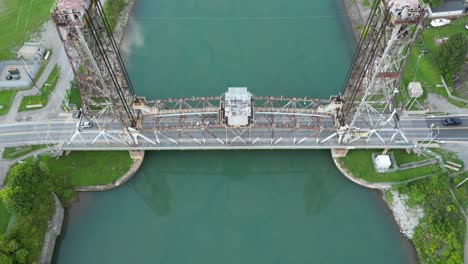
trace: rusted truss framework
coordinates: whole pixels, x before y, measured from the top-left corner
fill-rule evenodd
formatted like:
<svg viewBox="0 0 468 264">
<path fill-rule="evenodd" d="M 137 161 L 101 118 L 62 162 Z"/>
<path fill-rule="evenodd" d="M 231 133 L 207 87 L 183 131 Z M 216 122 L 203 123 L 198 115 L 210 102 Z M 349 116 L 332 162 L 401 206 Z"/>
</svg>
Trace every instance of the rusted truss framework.
<svg viewBox="0 0 468 264">
<path fill-rule="evenodd" d="M 321 138 L 322 131 L 335 131 L 334 114 L 329 108 L 329 101 L 309 98 L 272 97 L 252 96 L 252 111 L 253 115 L 248 126 L 238 127 L 227 126 L 224 116 L 224 96 L 218 97 L 198 97 L 159 100 L 146 102 L 142 97 L 133 104 L 134 109 L 141 111 L 143 117 L 139 131 L 140 135 L 146 135 L 143 140 L 152 144 L 159 144 L 163 142 L 181 145 L 196 142 L 201 145 L 218 144 L 226 145 L 233 144 L 253 144 L 260 143 L 275 144 L 287 142 L 291 144 L 300 144 L 305 141 L 313 139 L 318 142 L 327 138 Z M 153 134 L 148 137 L 148 133 Z"/>
<path fill-rule="evenodd" d="M 92 121 L 104 134 L 107 129 L 113 128 L 113 124 L 120 124 L 123 134 L 128 134 L 128 128 L 137 127 L 137 115 L 130 106 L 134 99 L 135 93 L 115 40 L 102 8 L 100 1 L 95 0 L 87 1 L 72 1 L 58 0 L 52 10 L 52 17 L 64 46 L 66 53 L 75 75 L 75 82 L 80 92 L 82 103 L 81 120 Z M 128 136 L 124 141 L 131 140 Z"/>
<path fill-rule="evenodd" d="M 414 6 L 400 6 L 397 0 L 376 0 L 373 5 L 369 18 L 364 28 L 357 50 L 353 59 L 353 63 L 348 73 L 347 81 L 341 93 L 344 104 L 339 116 L 342 129 L 342 133 L 346 133 L 345 143 L 360 137 L 364 131 L 369 133 L 365 134 L 370 138 L 375 135 L 385 143 L 398 139 L 406 140 L 399 127 L 399 119 L 398 112 L 394 105 L 395 96 L 399 91 L 402 70 L 405 65 L 410 50 L 421 27 L 425 13 L 416 0 Z M 379 131 L 392 129 L 397 132 L 390 139 L 385 140 L 379 135 Z"/>
</svg>

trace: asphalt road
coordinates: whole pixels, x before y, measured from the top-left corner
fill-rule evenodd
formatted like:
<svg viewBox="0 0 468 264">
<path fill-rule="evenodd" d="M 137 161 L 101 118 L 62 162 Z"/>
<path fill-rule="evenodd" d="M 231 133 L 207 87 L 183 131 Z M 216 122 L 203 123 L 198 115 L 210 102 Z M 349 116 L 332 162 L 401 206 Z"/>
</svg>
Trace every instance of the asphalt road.
<svg viewBox="0 0 468 264">
<path fill-rule="evenodd" d="M 277 148 L 292 149 L 297 148 L 314 149 L 344 147 L 339 141 L 339 137 L 333 127 L 333 119 L 322 119 L 323 130 L 319 132 L 308 129 L 301 129 L 277 128 L 273 131 L 266 127 L 258 127 L 253 129 L 237 128 L 230 129 L 215 127 L 210 128 L 217 120 L 213 120 L 204 128 L 199 122 L 188 119 L 185 124 L 191 123 L 194 127 L 183 131 L 175 129 L 161 130 L 152 130 L 155 121 L 149 120 L 142 125 L 148 129 L 137 136 L 130 136 L 135 143 L 135 137 L 139 144 L 132 148 L 147 149 L 238 149 L 249 148 L 268 149 Z M 107 126 L 104 134 L 97 126 L 87 129 L 82 129 L 80 133 L 75 135 L 77 122 L 67 122 L 33 123 L 24 122 L 0 126 L 0 146 L 14 146 L 30 144 L 62 144 L 64 149 L 128 149 L 128 138 L 121 132 L 119 124 L 113 123 Z M 422 117 L 409 117 L 401 120 L 400 125 L 404 135 L 411 142 L 407 143 L 397 136 L 396 141 L 390 147 L 401 148 L 406 148 L 414 145 L 414 142 L 433 139 L 435 141 L 468 142 L 468 116 L 461 116 L 462 124 L 458 126 L 443 126 L 442 122 L 445 117 L 426 118 Z M 373 135 L 355 140 L 345 146 L 352 148 L 378 148 L 389 147 L 383 141 L 388 142 L 394 135 L 393 128 L 386 128 Z M 159 124 L 160 128 L 173 125 L 178 122 L 169 120 L 164 124 Z M 260 126 L 269 122 L 260 119 L 256 124 Z M 305 119 L 301 121 L 303 125 L 311 121 Z M 369 135 L 369 131 L 361 131 Z"/>
</svg>

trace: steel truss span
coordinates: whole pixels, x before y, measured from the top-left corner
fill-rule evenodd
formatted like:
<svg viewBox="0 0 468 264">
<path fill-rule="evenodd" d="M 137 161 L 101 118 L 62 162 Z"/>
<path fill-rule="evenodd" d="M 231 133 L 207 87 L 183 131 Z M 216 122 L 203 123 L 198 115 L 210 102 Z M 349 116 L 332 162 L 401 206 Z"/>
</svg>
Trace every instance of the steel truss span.
<svg viewBox="0 0 468 264">
<path fill-rule="evenodd" d="M 344 86 L 339 96 L 323 100 L 313 98 L 257 96 L 250 93 L 246 87 L 230 87 L 222 96 L 150 100 L 136 95 L 100 2 L 96 0 L 58 0 L 57 5 L 52 8 L 52 15 L 64 45 L 68 58 L 76 76 L 76 81 L 83 100 L 83 108 L 74 132 L 69 138 L 61 141 L 64 149 L 112 149 L 119 148 L 136 149 L 198 149 L 267 148 L 334 148 L 383 147 L 406 148 L 415 146 L 404 134 L 399 123 L 401 109 L 396 109 L 394 105 L 395 96 L 398 92 L 401 74 L 411 47 L 421 27 L 425 12 L 417 0 L 378 0 L 373 2 L 371 13 L 363 32 Z M 86 129 L 81 126 L 83 121 L 93 122 L 93 129 Z"/>
</svg>

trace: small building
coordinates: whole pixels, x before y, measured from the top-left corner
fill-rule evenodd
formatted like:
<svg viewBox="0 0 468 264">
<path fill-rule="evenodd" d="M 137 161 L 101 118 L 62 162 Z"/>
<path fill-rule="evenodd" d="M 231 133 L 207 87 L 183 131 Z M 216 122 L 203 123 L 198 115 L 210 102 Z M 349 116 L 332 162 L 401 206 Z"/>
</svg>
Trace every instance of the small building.
<svg viewBox="0 0 468 264">
<path fill-rule="evenodd" d="M 230 87 L 224 96 L 224 117 L 228 125 L 234 127 L 247 126 L 252 115 L 252 95 L 248 91 L 246 87 Z"/>
<path fill-rule="evenodd" d="M 377 170 L 386 170 L 390 168 L 392 164 L 391 160 L 389 155 L 377 155 L 374 160 L 375 164 Z"/>
<path fill-rule="evenodd" d="M 408 86 L 408 93 L 410 98 L 417 98 L 423 95 L 423 90 L 420 82 L 410 82 Z"/>
<path fill-rule="evenodd" d="M 23 58 L 21 59 L 33 61 L 34 60 L 42 60 L 44 53 L 45 50 L 40 43 L 25 42 L 21 48 L 18 52 L 18 59 Z"/>
</svg>

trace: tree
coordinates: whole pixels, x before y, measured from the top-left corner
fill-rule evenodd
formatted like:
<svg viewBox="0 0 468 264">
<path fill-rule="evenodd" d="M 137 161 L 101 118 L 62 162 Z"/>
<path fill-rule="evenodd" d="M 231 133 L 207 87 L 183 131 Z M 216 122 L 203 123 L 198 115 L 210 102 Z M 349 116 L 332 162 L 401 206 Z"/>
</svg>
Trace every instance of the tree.
<svg viewBox="0 0 468 264">
<path fill-rule="evenodd" d="M 29 252 L 25 249 L 21 249 L 19 250 L 15 253 L 16 259 L 17 262 L 22 264 L 25 263 L 26 263 L 27 258 L 29 254 Z"/>
<path fill-rule="evenodd" d="M 13 264 L 13 260 L 11 259 L 12 258 L 4 254 L 0 253 L 0 264 Z"/>
<path fill-rule="evenodd" d="M 24 163 L 19 164 L 10 169 L 8 176 L 8 182 L 5 189 L 1 191 L 1 196 L 6 207 L 9 212 L 21 216 L 26 216 L 31 213 L 38 203 L 46 200 L 51 199 L 51 191 L 50 182 L 47 174 L 39 167 L 38 162 L 28 161 Z"/>
<path fill-rule="evenodd" d="M 449 38 L 449 40 L 443 43 L 440 48 L 435 58 L 436 63 L 441 72 L 445 76 L 450 76 L 455 73 L 459 71 L 462 65 L 464 64 L 466 55 L 468 54 L 468 38 L 462 33 L 457 33 Z"/>
</svg>

